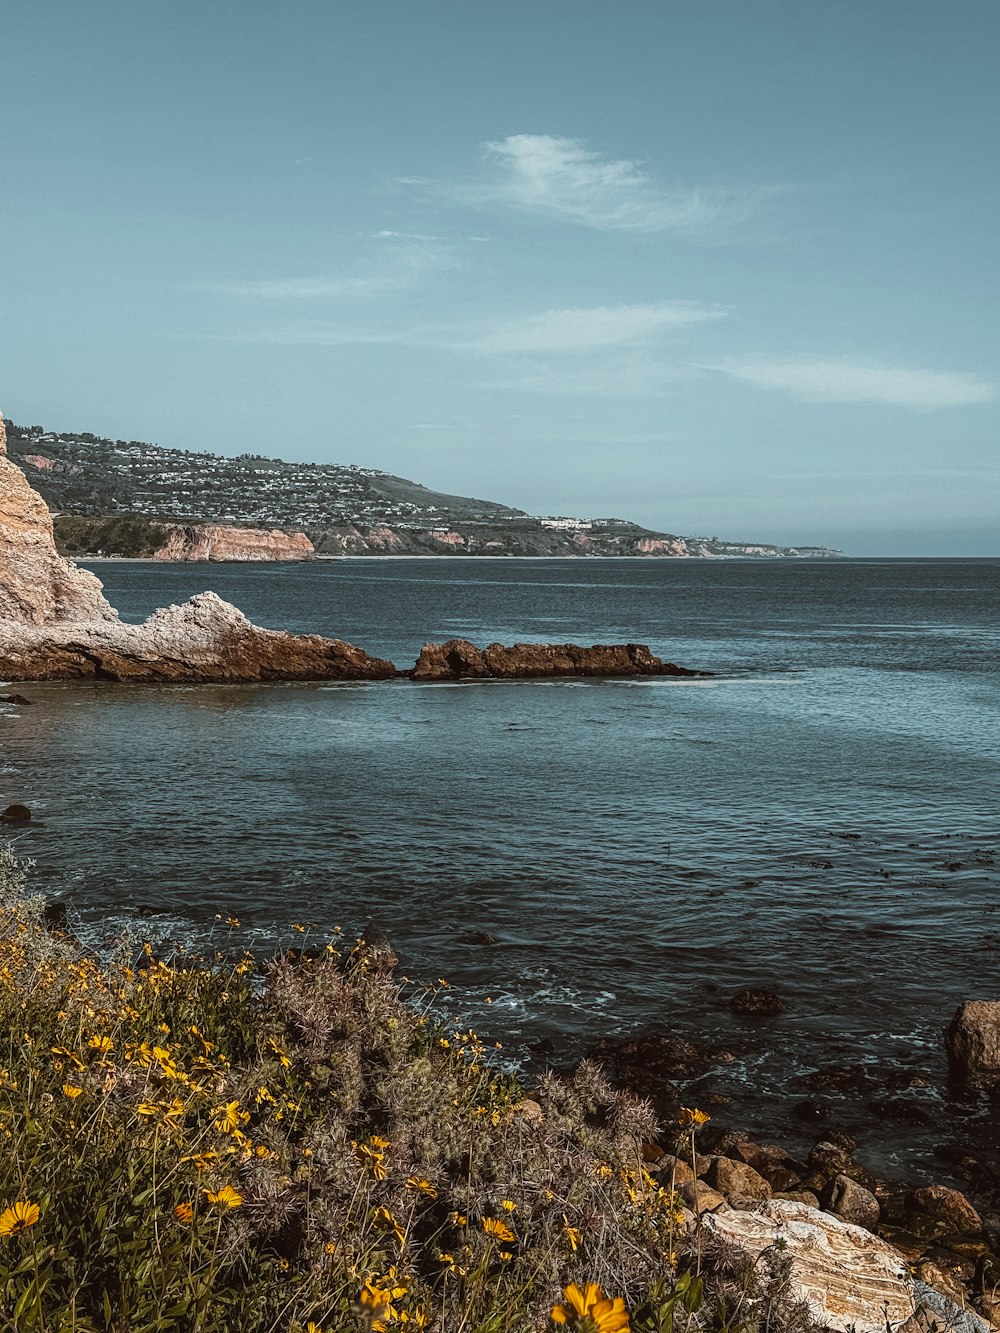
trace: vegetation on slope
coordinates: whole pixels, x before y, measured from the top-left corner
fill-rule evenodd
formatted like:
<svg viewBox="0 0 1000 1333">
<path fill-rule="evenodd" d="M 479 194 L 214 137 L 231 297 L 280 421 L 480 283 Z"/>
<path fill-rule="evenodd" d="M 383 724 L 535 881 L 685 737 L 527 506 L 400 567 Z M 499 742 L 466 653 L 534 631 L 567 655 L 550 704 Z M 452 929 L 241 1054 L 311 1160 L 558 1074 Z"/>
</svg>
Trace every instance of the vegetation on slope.
<svg viewBox="0 0 1000 1333">
<path fill-rule="evenodd" d="M 363 945 L 287 951 L 265 968 L 228 950 L 239 923 L 229 922 L 226 954 L 158 960 L 148 945 L 98 961 L 44 925 L 41 901 L 26 897 L 23 871 L 6 849 L 0 859 L 0 1327 L 54 1333 L 151 1333 L 162 1330 L 327 1333 L 420 1329 L 451 1333 L 530 1333 L 562 1323 L 590 1332 L 804 1328 L 801 1315 L 779 1301 L 780 1273 L 752 1273 L 686 1233 L 677 1199 L 644 1171 L 639 1145 L 654 1130 L 648 1105 L 611 1090 L 596 1067 L 584 1065 L 570 1078 L 546 1077 L 534 1101 L 494 1066 L 475 1034 L 444 1029 L 430 1007 L 441 987 L 404 993 L 386 969 L 384 953 Z M 681 1131 L 692 1150 L 694 1127 Z"/>
</svg>

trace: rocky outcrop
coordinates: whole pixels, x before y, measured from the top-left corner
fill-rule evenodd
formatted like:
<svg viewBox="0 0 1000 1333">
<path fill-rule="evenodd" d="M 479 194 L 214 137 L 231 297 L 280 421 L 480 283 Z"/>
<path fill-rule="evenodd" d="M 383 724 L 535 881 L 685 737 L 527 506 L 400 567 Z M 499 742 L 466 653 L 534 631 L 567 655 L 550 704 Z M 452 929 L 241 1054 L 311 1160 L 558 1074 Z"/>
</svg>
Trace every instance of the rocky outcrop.
<svg viewBox="0 0 1000 1333">
<path fill-rule="evenodd" d="M 1000 1085 L 1000 1000 L 966 1001 L 957 1011 L 945 1034 L 950 1077 L 955 1083 L 975 1088 L 988 1088 Z"/>
<path fill-rule="evenodd" d="M 166 541 L 151 557 L 158 561 L 218 562 L 225 561 L 299 561 L 312 559 L 314 553 L 313 544 L 304 532 L 288 533 L 279 529 L 269 530 L 210 524 L 172 527 Z"/>
<path fill-rule="evenodd" d="M 50 680 L 93 679 L 147 683 L 233 683 L 284 680 L 378 680 L 396 677 L 395 666 L 343 641 L 264 630 L 252 624 L 240 611 L 211 592 L 206 592 L 181 605 L 160 610 L 139 626 L 113 622 L 41 627 L 17 626 L 0 621 L 0 677 L 10 680 Z"/>
<path fill-rule="evenodd" d="M 460 679 L 522 679 L 572 676 L 595 677 L 627 677 L 667 675 L 694 676 L 700 673 L 675 666 L 652 655 L 647 646 L 639 644 L 579 646 L 571 644 L 518 644 L 508 647 L 495 643 L 481 650 L 465 639 L 455 639 L 442 644 L 424 644 L 412 674 L 413 681 L 452 681 Z"/>
<path fill-rule="evenodd" d="M 806 1302 L 814 1319 L 834 1330 L 879 1333 L 912 1317 L 918 1308 L 915 1293 L 902 1258 L 890 1246 L 867 1231 L 802 1204 L 783 1200 L 770 1200 L 754 1211 L 720 1210 L 704 1218 L 704 1223 L 714 1234 L 755 1260 L 769 1249 L 790 1262 L 788 1297 Z"/>
<path fill-rule="evenodd" d="M 57 553 L 53 536 L 52 521 L 46 504 L 30 486 L 20 469 L 7 457 L 5 425 L 0 414 L 0 619 L 31 625 L 89 621 L 115 621 L 116 613 L 102 595 L 102 585 L 94 575 L 77 567 Z"/>
</svg>

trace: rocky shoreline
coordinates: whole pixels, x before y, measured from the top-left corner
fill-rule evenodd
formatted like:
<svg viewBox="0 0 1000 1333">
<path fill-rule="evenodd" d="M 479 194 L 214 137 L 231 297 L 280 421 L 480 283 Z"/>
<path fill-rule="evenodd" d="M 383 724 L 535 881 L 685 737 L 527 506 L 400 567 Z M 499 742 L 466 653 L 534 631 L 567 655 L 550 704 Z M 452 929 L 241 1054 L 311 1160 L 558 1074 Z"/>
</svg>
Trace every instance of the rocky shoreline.
<svg viewBox="0 0 1000 1333">
<path fill-rule="evenodd" d="M 1000 1326 L 1000 1144 L 995 1133 L 1000 1104 L 1000 1001 L 976 1000 L 961 1005 L 942 1034 L 948 1073 L 942 1088 L 940 1176 L 965 1184 L 923 1183 L 882 1175 L 866 1166 L 855 1139 L 839 1127 L 835 1116 L 805 1136 L 805 1149 L 753 1135 L 740 1128 L 738 1106 L 712 1092 L 712 1072 L 734 1058 L 722 1047 L 696 1044 L 665 1031 L 598 1041 L 588 1055 L 616 1087 L 650 1103 L 664 1131 L 642 1144 L 647 1169 L 664 1188 L 676 1190 L 691 1214 L 717 1236 L 756 1259 L 782 1241 L 791 1259 L 796 1294 L 821 1305 L 831 1327 L 879 1330 L 902 1325 L 910 1333 L 930 1333 L 931 1323 L 972 1333 Z M 764 1020 L 785 1011 L 774 992 L 747 989 L 732 998 L 734 1012 Z M 956 1123 L 955 1107 L 977 1102 L 989 1108 L 977 1139 Z M 779 1136 L 803 1143 L 804 1116 L 794 1132 Z"/>
</svg>

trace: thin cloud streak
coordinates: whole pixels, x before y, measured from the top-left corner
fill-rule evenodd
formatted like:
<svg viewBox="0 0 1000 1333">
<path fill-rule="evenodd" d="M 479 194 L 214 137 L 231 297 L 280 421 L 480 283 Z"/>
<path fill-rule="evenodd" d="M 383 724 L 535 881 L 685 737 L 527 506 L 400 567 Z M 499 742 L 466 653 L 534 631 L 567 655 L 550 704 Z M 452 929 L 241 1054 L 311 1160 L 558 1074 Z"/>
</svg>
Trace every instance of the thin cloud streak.
<svg viewBox="0 0 1000 1333">
<path fill-rule="evenodd" d="M 723 308 L 687 301 L 668 301 L 656 303 L 549 310 L 520 320 L 503 322 L 473 345 L 476 350 L 487 353 L 507 353 L 586 352 L 648 340 L 667 330 L 725 318 L 727 313 Z"/>
<path fill-rule="evenodd" d="M 197 290 L 245 299 L 273 301 L 329 299 L 334 300 L 356 299 L 410 290 L 436 276 L 455 271 L 461 267 L 461 262 L 453 252 L 433 237 L 402 237 L 396 233 L 385 233 L 377 255 L 360 260 L 353 271 L 345 273 L 257 279 L 201 284 Z"/>
<path fill-rule="evenodd" d="M 583 140 L 542 134 L 519 134 L 486 143 L 482 149 L 490 176 L 478 182 L 460 182 L 444 188 L 457 202 L 477 206 L 500 205 L 531 215 L 563 221 L 596 230 L 641 233 L 667 232 L 692 236 L 719 233 L 758 214 L 770 190 L 762 188 L 663 188 L 632 159 L 613 159 L 589 148 Z M 409 179 L 398 182 L 426 188 L 428 182 Z"/>
<path fill-rule="evenodd" d="M 747 359 L 703 364 L 703 369 L 718 372 L 758 388 L 782 392 L 802 401 L 833 403 L 874 403 L 923 410 L 934 410 L 987 403 L 997 398 L 996 386 L 975 374 L 893 366 L 842 359 Z"/>
</svg>

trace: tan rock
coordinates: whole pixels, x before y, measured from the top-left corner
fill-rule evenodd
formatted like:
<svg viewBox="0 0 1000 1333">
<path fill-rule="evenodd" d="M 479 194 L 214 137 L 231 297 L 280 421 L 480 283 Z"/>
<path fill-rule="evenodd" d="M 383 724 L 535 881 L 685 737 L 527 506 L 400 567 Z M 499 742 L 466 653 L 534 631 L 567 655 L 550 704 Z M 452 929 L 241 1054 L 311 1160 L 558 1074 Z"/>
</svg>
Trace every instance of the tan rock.
<svg viewBox="0 0 1000 1333">
<path fill-rule="evenodd" d="M 770 1185 L 756 1170 L 747 1163 L 724 1156 L 715 1156 L 704 1175 L 707 1183 L 720 1192 L 733 1205 L 737 1207 L 750 1205 L 770 1198 L 772 1193 Z"/>
<path fill-rule="evenodd" d="M 665 1154 L 657 1161 L 656 1174 L 657 1178 L 661 1184 L 668 1188 L 678 1188 L 693 1181 L 695 1177 L 691 1165 L 683 1160 L 671 1154 Z"/>
<path fill-rule="evenodd" d="M 312 559 L 315 548 L 304 532 L 290 534 L 278 529 L 268 530 L 211 524 L 172 527 L 165 544 L 153 553 L 153 560 L 190 562 L 213 561 L 298 561 Z"/>
<path fill-rule="evenodd" d="M 728 1211 L 730 1206 L 728 1202 L 723 1195 L 701 1180 L 693 1180 L 679 1187 L 678 1192 L 688 1208 L 696 1214 L 716 1213 L 720 1210 Z"/>
<path fill-rule="evenodd" d="M 943 1185 L 931 1185 L 911 1191 L 906 1198 L 907 1216 L 911 1219 L 924 1218 L 943 1231 L 959 1233 L 979 1233 L 982 1229 L 982 1219 L 977 1211 L 959 1191 Z"/>
<path fill-rule="evenodd" d="M 849 1176 L 837 1174 L 829 1183 L 821 1196 L 821 1202 L 824 1209 L 845 1221 L 869 1230 L 874 1230 L 880 1218 L 881 1208 L 879 1201 L 874 1194 Z"/>
<path fill-rule="evenodd" d="M 783 1240 L 785 1257 L 791 1260 L 789 1298 L 806 1302 L 814 1319 L 842 1333 L 852 1328 L 858 1333 L 885 1333 L 886 1326 L 900 1323 L 915 1314 L 915 1300 L 902 1259 L 889 1246 L 869 1232 L 804 1205 L 783 1200 L 770 1200 L 752 1212 L 734 1210 L 714 1213 L 704 1219 L 705 1225 L 755 1260 L 765 1250 Z"/>
<path fill-rule="evenodd" d="M 63 622 L 114 621 L 117 614 L 102 595 L 102 585 L 95 576 L 62 557 L 56 552 L 51 517 L 44 501 L 30 486 L 21 470 L 7 457 L 5 424 L 0 414 L 0 620 L 22 625 L 44 625 Z"/>
</svg>

